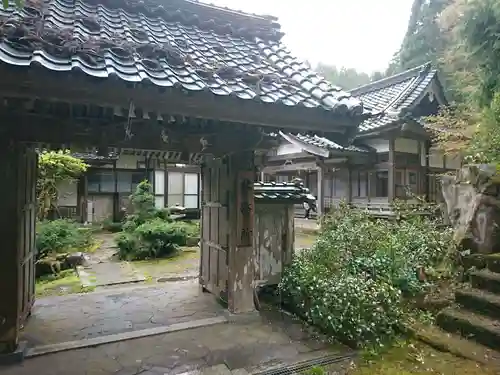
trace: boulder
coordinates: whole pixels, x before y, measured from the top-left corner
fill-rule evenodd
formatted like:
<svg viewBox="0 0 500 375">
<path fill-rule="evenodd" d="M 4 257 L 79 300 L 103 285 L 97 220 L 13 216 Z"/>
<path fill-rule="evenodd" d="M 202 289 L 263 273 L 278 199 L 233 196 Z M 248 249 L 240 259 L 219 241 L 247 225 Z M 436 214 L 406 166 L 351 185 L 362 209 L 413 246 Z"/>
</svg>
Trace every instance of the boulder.
<svg viewBox="0 0 500 375">
<path fill-rule="evenodd" d="M 36 277 L 39 277 L 49 275 L 57 275 L 61 270 L 61 262 L 57 260 L 54 258 L 44 258 L 37 261 L 36 260 L 35 267 L 35 273 Z"/>
<path fill-rule="evenodd" d="M 192 247 L 199 246 L 200 237 L 188 237 L 186 240 L 186 246 L 188 247 Z"/>
<path fill-rule="evenodd" d="M 461 250 L 468 250 L 473 254 L 487 254 L 500 252 L 500 173 L 495 165 L 469 165 L 460 169 L 455 176 L 442 176 L 442 191 L 446 206 L 446 212 L 448 221 L 455 231 L 454 238 Z"/>
</svg>

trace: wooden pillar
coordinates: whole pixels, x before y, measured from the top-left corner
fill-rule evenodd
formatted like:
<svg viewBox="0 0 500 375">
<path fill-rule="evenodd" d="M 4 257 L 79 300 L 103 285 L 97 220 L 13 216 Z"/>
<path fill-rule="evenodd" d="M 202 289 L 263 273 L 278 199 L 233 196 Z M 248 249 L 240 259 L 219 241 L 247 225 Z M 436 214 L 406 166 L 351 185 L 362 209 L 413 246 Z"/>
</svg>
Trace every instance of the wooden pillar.
<svg viewBox="0 0 500 375">
<path fill-rule="evenodd" d="M 352 174 L 351 167 L 348 163 L 347 166 L 347 192 L 346 201 L 347 203 L 351 203 L 352 199 Z M 360 183 L 359 180 L 358 183 Z"/>
<path fill-rule="evenodd" d="M 429 187 L 429 155 L 430 143 L 428 140 L 419 142 L 419 146 L 420 166 L 421 164 L 420 173 L 420 177 L 419 182 L 421 189 L 419 193 L 424 195 L 426 201 L 429 201 L 430 196 Z"/>
<path fill-rule="evenodd" d="M 318 197 L 317 202 L 317 216 L 320 217 L 324 212 L 325 197 L 324 196 L 324 186 L 323 182 L 324 176 L 324 171 L 322 167 L 323 166 L 318 166 L 317 173 L 317 193 Z"/>
<path fill-rule="evenodd" d="M 255 176 L 253 151 L 236 153 L 230 156 L 229 165 L 229 175 L 230 183 L 228 208 L 229 212 L 228 277 L 228 310 L 233 313 L 247 313 L 255 310 L 254 301 L 254 288 L 253 284 L 254 274 L 253 236 L 254 218 L 254 198 L 253 185 Z"/>
<path fill-rule="evenodd" d="M 77 214 L 80 222 L 84 223 L 88 221 L 88 178 L 86 172 L 78 179 L 77 190 L 77 199 L 78 203 L 77 208 Z"/>
<path fill-rule="evenodd" d="M 389 139 L 389 150 L 388 173 L 388 199 L 389 203 L 392 203 L 395 197 L 395 155 L 394 146 L 395 142 L 394 138 L 390 138 L 392 139 Z"/>
</svg>

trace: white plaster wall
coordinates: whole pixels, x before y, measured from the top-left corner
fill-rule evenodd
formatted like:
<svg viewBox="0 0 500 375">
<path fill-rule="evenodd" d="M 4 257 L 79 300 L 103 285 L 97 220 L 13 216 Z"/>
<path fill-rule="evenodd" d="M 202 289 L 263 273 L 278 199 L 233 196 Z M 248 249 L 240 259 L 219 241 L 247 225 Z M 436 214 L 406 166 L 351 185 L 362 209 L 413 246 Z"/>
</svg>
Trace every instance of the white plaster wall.
<svg viewBox="0 0 500 375">
<path fill-rule="evenodd" d="M 426 146 L 424 142 L 423 142 L 420 144 L 421 148 L 421 154 L 420 152 L 421 160 L 421 166 L 426 166 L 426 161 L 427 157 L 426 152 Z"/>
<path fill-rule="evenodd" d="M 282 144 L 284 145 L 280 145 L 277 149 L 277 155 L 284 155 L 296 153 L 300 153 L 302 151 L 301 147 L 298 146 L 293 144 Z"/>
<path fill-rule="evenodd" d="M 406 138 L 397 138 L 396 140 L 395 138 L 394 149 L 397 153 L 398 152 L 417 154 L 419 153 L 419 143 L 417 140 Z"/>
<path fill-rule="evenodd" d="M 120 155 L 120 156 L 116 163 L 116 167 L 120 169 L 137 169 L 137 162 L 144 162 L 145 158 L 144 156 L 126 155 Z"/>
<path fill-rule="evenodd" d="M 59 195 L 58 200 L 58 206 L 77 206 L 77 181 L 68 181 L 60 184 L 58 186 Z"/>
<path fill-rule="evenodd" d="M 379 153 L 385 152 L 389 152 L 389 140 L 383 139 L 370 139 L 363 142 L 364 143 L 369 146 L 373 148 Z"/>
<path fill-rule="evenodd" d="M 429 156 L 429 167 L 438 168 L 443 168 L 443 153 L 437 150 L 431 150 Z"/>
</svg>

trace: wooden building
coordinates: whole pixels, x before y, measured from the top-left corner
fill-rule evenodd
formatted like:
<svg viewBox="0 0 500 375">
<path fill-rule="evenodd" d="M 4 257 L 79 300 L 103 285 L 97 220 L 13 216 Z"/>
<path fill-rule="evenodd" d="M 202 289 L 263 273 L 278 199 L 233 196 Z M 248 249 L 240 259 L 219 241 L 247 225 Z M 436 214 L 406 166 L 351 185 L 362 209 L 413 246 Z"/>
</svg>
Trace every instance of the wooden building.
<svg viewBox="0 0 500 375">
<path fill-rule="evenodd" d="M 280 133 L 281 145 L 268 153 L 265 166 L 261 171 L 265 180 L 288 181 L 295 177 L 301 177 L 312 194 L 318 198 L 318 213 L 325 212 L 343 200 L 378 213 L 390 214 L 390 202 L 395 198 L 407 199 L 414 194 L 427 196 L 431 200 L 440 201 L 440 190 L 437 182 L 441 173 L 457 169 L 460 165 L 460 158 L 445 156 L 432 149 L 430 134 L 425 128 L 424 117 L 437 113 L 439 108 L 448 104 L 444 95 L 437 72 L 429 63 L 350 91 L 352 95 L 361 99 L 366 109 L 376 114 L 362 123 L 353 143 L 346 147 L 339 144 L 333 139 L 321 133 Z"/>
<path fill-rule="evenodd" d="M 18 345 L 19 331 L 30 314 L 34 296 L 37 153 L 40 143 L 57 145 L 66 144 L 74 148 L 97 147 L 105 157 L 109 148 L 176 152 L 185 165 L 201 155 L 202 248 L 200 284 L 217 298 L 223 298 L 232 313 L 246 313 L 254 310 L 254 270 L 253 235 L 254 183 L 256 172 L 255 150 L 269 148 L 274 140 L 269 133 L 317 132 L 346 145 L 366 117 L 360 100 L 332 86 L 294 58 L 281 43 L 282 34 L 276 19 L 269 16 L 250 15 L 188 0 L 163 1 L 107 0 L 44 1 L 26 0 L 21 10 L 12 6 L 1 10 L 0 73 L 3 81 L 0 87 L 0 172 L 8 183 L 0 184 L 2 255 L 0 266 L 0 352 L 9 354 L 0 358 L 22 358 L 22 346 Z"/>
<path fill-rule="evenodd" d="M 119 149 L 113 149 L 108 156 L 101 156 L 95 152 L 73 153 L 74 156 L 83 160 L 89 165 L 89 169 L 76 181 L 67 182 L 59 186 L 58 213 L 61 217 L 68 217 L 81 222 L 94 223 L 100 223 L 106 220 L 121 221 L 123 214 L 123 209 L 129 207 L 129 198 L 139 183 L 146 179 L 151 183 L 155 197 L 155 204 L 157 208 L 171 207 L 177 205 L 192 209 L 201 209 L 200 182 L 200 160 L 190 160 L 190 164 L 183 164 L 179 155 L 173 152 L 149 150 Z"/>
</svg>

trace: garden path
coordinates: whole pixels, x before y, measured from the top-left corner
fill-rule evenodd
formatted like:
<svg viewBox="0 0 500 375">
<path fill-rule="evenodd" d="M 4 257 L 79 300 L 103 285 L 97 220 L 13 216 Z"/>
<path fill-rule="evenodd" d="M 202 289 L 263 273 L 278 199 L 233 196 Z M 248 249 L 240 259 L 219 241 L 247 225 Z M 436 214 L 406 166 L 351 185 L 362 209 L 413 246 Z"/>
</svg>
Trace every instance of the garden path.
<svg viewBox="0 0 500 375">
<path fill-rule="evenodd" d="M 88 255 L 87 265 L 78 267 L 78 273 L 83 287 L 100 287 L 123 284 L 139 282 L 145 281 L 146 278 L 134 267 L 129 262 L 123 261 L 119 261 L 115 255 L 118 250 L 114 241 L 114 235 L 108 233 L 96 234 L 96 240 L 102 243 L 94 253 Z"/>
<path fill-rule="evenodd" d="M 271 315 L 265 313 L 249 321 L 236 321 L 136 339 L 47 355 L 27 359 L 23 364 L 0 369 L 1 375 L 65 375 L 69 373 L 73 375 L 126 375 L 139 374 L 143 375 L 214 374 L 247 374 L 259 372 L 269 368 L 324 357 L 325 355 L 340 356 L 347 354 L 347 348 L 337 345 L 333 347 L 314 337 L 297 322 L 275 313 Z M 351 361 L 345 358 L 343 361 L 336 363 L 329 373 L 344 374 Z"/>
<path fill-rule="evenodd" d="M 22 334 L 23 338 L 31 346 L 44 345 L 91 338 L 158 327 L 219 316 L 223 314 L 224 310 L 210 294 L 202 293 L 196 279 L 187 281 L 158 284 L 154 286 L 138 286 L 98 291 L 91 293 L 41 298 L 36 301 L 32 314 Z"/>
</svg>

